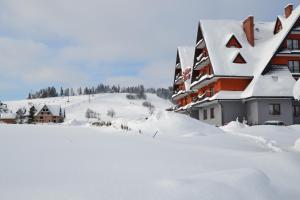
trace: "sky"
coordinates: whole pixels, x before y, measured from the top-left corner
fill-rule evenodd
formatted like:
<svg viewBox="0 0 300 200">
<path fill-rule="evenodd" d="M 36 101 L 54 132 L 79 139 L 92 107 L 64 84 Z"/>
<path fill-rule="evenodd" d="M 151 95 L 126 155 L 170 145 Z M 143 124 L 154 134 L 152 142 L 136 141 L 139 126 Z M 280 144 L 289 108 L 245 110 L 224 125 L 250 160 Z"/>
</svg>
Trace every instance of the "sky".
<svg viewBox="0 0 300 200">
<path fill-rule="evenodd" d="M 289 3 L 299 6 L 299 0 L 183 0 L 32 0 L 0 0 L 0 100 L 23 99 L 27 97 L 28 93 L 48 86 L 65 87 L 93 86 L 99 83 L 127 85 L 143 84 L 147 87 L 167 87 L 172 85 L 177 46 L 195 46 L 197 27 L 200 19 L 229 19 L 242 20 L 250 15 L 254 15 L 256 21 L 275 21 L 276 17 L 283 14 L 285 6 Z"/>
</svg>

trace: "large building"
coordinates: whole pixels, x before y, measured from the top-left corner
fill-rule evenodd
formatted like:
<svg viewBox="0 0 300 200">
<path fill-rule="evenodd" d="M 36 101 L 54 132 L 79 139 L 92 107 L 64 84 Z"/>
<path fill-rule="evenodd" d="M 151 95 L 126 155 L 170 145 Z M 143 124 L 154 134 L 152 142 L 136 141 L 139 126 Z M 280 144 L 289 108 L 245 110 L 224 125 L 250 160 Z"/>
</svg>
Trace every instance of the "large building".
<svg viewBox="0 0 300 200">
<path fill-rule="evenodd" d="M 256 22 L 253 16 L 249 16 L 243 21 L 213 20 L 203 20 L 199 21 L 196 43 L 194 47 L 179 47 L 177 53 L 174 81 L 174 91 L 173 100 L 178 103 L 174 110 L 178 112 L 188 114 L 195 118 L 218 126 L 226 124 L 234 120 L 246 121 L 250 125 L 262 124 L 266 121 L 274 120 L 283 122 L 288 125 L 300 123 L 300 103 L 293 98 L 293 87 L 300 74 L 300 6 L 293 10 L 293 5 L 288 5 L 284 10 L 284 16 L 278 16 L 274 22 Z"/>
</svg>

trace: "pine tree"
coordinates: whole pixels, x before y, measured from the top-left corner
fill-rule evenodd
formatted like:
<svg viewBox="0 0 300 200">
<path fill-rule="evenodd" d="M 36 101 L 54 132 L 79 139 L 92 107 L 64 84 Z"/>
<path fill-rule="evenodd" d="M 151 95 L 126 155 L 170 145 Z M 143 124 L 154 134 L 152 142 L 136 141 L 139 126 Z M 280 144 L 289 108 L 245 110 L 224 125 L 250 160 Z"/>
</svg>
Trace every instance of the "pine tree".
<svg viewBox="0 0 300 200">
<path fill-rule="evenodd" d="M 34 106 L 32 106 L 29 111 L 28 122 L 30 124 L 34 123 L 34 116 L 36 112 L 36 110 Z"/>
<path fill-rule="evenodd" d="M 64 91 L 62 87 L 60 89 L 60 96 L 63 96 L 64 95 Z"/>
</svg>

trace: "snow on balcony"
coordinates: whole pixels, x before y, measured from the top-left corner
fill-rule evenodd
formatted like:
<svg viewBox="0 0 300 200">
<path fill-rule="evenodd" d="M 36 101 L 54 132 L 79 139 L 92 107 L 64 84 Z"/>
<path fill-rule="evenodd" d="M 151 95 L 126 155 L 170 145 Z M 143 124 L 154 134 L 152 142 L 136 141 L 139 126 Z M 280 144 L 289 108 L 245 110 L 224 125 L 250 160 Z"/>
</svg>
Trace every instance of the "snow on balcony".
<svg viewBox="0 0 300 200">
<path fill-rule="evenodd" d="M 209 75 L 207 74 L 203 76 L 197 81 L 195 81 L 191 84 L 190 88 L 194 90 L 196 90 L 200 88 L 201 87 L 200 82 L 201 84 L 204 80 L 208 79 L 210 79 L 215 76 L 212 74 Z"/>
<path fill-rule="evenodd" d="M 181 69 L 181 64 L 179 63 L 177 63 L 175 68 L 177 69 Z"/>
<path fill-rule="evenodd" d="M 183 76 L 178 76 L 180 77 L 176 78 L 175 83 L 176 85 L 181 84 L 184 82 Z"/>
<path fill-rule="evenodd" d="M 196 48 L 201 49 L 205 47 L 206 46 L 205 43 L 204 39 L 202 39 L 196 44 Z"/>
<path fill-rule="evenodd" d="M 175 100 L 177 100 L 183 97 L 184 97 L 185 93 L 185 91 L 181 90 L 179 91 L 173 95 L 172 94 L 172 99 Z"/>
<path fill-rule="evenodd" d="M 208 65 L 210 62 L 210 60 L 208 56 L 206 57 L 202 57 L 200 61 L 196 63 L 194 68 L 195 70 L 199 70 L 204 67 Z"/>
</svg>

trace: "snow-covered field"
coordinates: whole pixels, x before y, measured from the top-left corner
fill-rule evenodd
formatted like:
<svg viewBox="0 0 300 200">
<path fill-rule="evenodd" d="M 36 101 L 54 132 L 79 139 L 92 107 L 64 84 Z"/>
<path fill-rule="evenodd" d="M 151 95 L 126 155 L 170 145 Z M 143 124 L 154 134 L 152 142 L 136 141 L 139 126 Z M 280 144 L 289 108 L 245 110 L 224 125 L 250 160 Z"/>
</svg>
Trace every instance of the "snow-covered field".
<svg viewBox="0 0 300 200">
<path fill-rule="evenodd" d="M 110 200 L 155 200 L 200 200 L 245 200 L 261 200 L 265 199 L 280 200 L 284 199 L 295 200 L 300 199 L 300 135 L 300 126 L 281 127 L 267 126 L 246 127 L 234 122 L 220 129 L 200 122 L 183 115 L 167 112 L 163 110 L 171 105 L 168 102 L 148 93 L 148 99 L 156 108 L 154 113 L 151 117 L 146 107 L 142 107 L 143 100 L 127 100 L 124 94 L 104 94 L 96 95 L 89 101 L 87 96 L 71 97 L 69 103 L 66 98 L 52 98 L 41 100 L 33 100 L 34 103 L 43 103 L 60 105 L 66 108 L 67 119 L 65 123 L 60 125 L 0 125 L 0 200 L 36 199 L 77 200 L 97 199 Z M 103 120 L 110 120 L 114 123 L 112 127 L 96 127 L 90 126 L 85 114 L 87 107 L 100 113 Z M 10 109 L 15 110 L 19 107 L 28 105 L 28 100 L 7 102 Z M 106 111 L 113 108 L 116 112 L 116 118 L 106 117 Z M 127 124 L 133 130 L 125 131 L 120 129 L 120 124 Z"/>
</svg>

